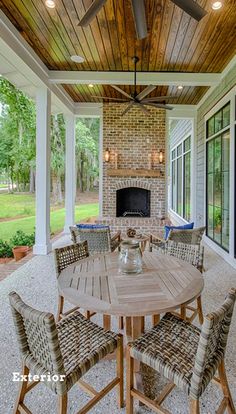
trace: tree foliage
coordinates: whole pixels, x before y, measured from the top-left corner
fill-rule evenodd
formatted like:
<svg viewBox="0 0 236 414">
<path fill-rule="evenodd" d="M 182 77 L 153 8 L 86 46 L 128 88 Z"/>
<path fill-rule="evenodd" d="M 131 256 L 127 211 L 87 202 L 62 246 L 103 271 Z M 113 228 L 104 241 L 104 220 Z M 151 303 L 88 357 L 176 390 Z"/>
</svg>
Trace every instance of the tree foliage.
<svg viewBox="0 0 236 414">
<path fill-rule="evenodd" d="M 34 190 L 35 161 L 36 153 L 36 116 L 35 103 L 5 79 L 0 76 L 0 174 L 7 174 L 9 189 L 16 185 L 18 191 Z M 78 188 L 82 191 L 91 190 L 96 185 L 98 174 L 98 153 L 99 123 L 99 119 L 79 119 L 76 125 L 76 171 Z M 62 114 L 58 114 L 51 117 L 51 172 L 52 192 L 55 203 L 61 203 L 63 200 L 64 178 L 65 172 L 65 122 Z"/>
</svg>

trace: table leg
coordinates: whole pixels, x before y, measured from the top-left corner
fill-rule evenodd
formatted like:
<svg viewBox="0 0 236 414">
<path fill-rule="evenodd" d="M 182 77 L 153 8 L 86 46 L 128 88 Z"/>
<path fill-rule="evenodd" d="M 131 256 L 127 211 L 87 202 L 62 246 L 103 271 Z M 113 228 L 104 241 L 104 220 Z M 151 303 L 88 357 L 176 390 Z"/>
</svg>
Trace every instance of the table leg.
<svg viewBox="0 0 236 414">
<path fill-rule="evenodd" d="M 131 317 L 126 317 L 125 320 L 125 328 L 127 340 L 133 339 L 132 338 L 132 324 Z"/>
</svg>

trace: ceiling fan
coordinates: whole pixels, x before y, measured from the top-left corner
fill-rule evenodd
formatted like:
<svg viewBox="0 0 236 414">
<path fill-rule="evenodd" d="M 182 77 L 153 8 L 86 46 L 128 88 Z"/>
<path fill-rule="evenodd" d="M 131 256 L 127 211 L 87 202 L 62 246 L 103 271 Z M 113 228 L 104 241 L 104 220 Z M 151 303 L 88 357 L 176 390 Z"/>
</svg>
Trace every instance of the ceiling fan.
<svg viewBox="0 0 236 414">
<path fill-rule="evenodd" d="M 126 99 L 122 98 L 114 98 L 98 96 L 93 95 L 90 97 L 105 100 L 114 100 L 117 102 L 128 102 L 128 106 L 126 108 L 121 114 L 124 115 L 135 105 L 139 107 L 144 113 L 149 115 L 150 111 L 144 106 L 151 106 L 157 108 L 172 110 L 173 107 L 165 104 L 165 100 L 171 99 L 175 98 L 172 96 L 168 96 L 146 97 L 157 87 L 153 85 L 147 86 L 144 90 L 137 94 L 137 63 L 139 62 L 139 58 L 136 56 L 133 57 L 134 67 L 134 93 L 130 95 L 117 86 L 115 85 L 109 85 L 113 88 L 126 97 Z"/>
<path fill-rule="evenodd" d="M 131 0 L 133 15 L 138 39 L 142 39 L 147 37 L 147 25 L 145 7 L 145 0 Z M 192 0 L 171 0 L 171 1 L 196 20 L 199 21 L 207 14 L 207 11 L 202 8 L 196 1 Z M 96 16 L 107 0 L 94 0 L 89 8 L 79 23 L 79 26 L 84 27 L 88 26 L 91 22 Z"/>
</svg>

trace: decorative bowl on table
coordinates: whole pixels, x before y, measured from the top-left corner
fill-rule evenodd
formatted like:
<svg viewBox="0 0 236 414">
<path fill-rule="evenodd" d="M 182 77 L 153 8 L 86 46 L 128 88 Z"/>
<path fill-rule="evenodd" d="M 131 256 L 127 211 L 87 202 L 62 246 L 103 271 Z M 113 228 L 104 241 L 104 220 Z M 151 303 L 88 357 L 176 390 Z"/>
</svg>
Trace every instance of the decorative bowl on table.
<svg viewBox="0 0 236 414">
<path fill-rule="evenodd" d="M 142 254 L 140 249 L 139 242 L 138 242 L 134 240 L 127 240 L 122 242 L 121 242 L 120 246 L 119 263 L 119 268 L 122 273 L 129 274 L 136 274 L 141 272 L 142 270 Z"/>
</svg>

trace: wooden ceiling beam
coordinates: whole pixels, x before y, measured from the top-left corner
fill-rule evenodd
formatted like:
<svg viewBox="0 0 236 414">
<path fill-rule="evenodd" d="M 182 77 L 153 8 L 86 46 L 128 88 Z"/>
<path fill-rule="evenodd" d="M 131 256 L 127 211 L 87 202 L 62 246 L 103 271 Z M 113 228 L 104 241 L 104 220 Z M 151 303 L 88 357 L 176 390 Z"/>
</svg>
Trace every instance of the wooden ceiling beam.
<svg viewBox="0 0 236 414">
<path fill-rule="evenodd" d="M 96 84 L 109 85 L 113 84 L 120 85 L 132 85 L 134 82 L 134 76 L 133 72 L 107 71 L 51 71 L 49 73 L 49 79 L 52 84 Z M 176 86 L 180 85 L 187 86 L 215 86 L 221 81 L 221 73 L 194 73 L 172 72 L 137 72 L 137 85 L 148 85 L 152 84 L 155 85 Z"/>
</svg>

